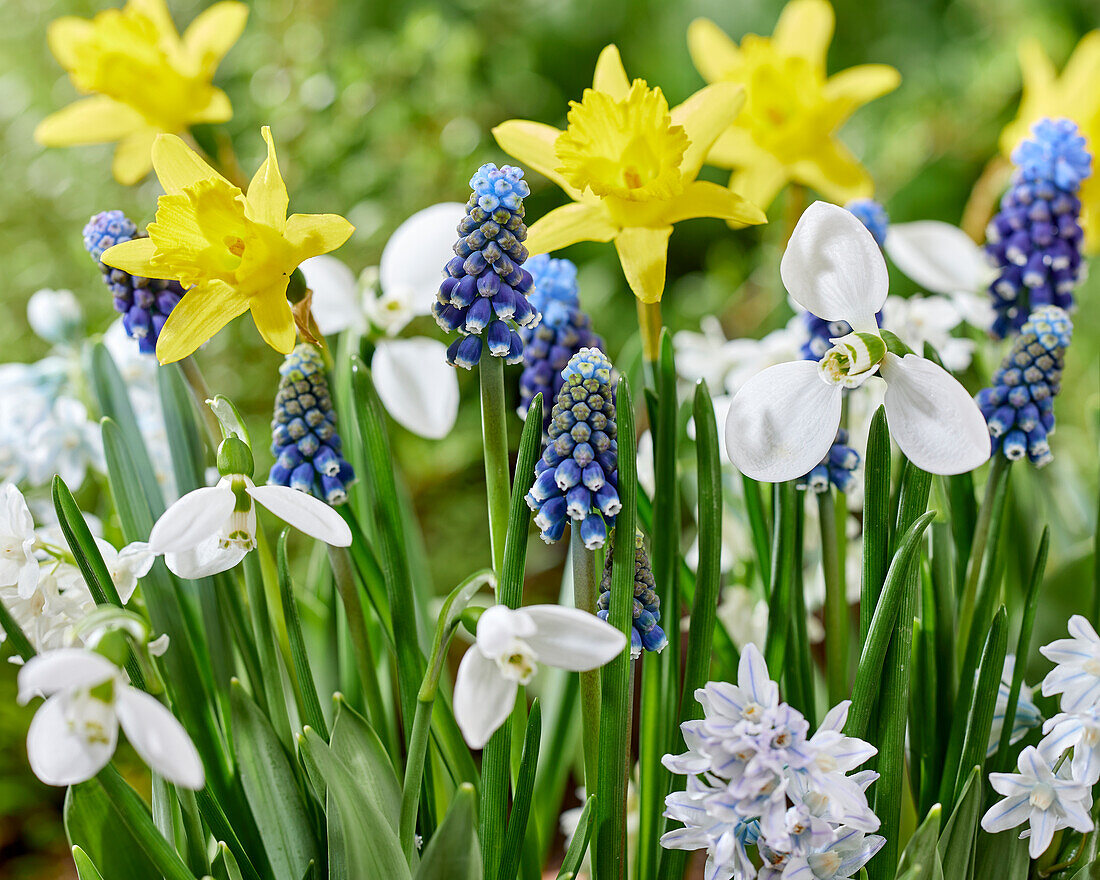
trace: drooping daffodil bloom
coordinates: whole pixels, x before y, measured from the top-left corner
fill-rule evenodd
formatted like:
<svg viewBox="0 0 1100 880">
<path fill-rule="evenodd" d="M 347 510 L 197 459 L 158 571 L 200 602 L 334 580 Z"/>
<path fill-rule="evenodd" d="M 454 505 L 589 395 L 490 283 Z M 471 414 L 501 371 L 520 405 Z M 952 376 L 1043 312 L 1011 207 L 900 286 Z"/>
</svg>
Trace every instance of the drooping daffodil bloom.
<svg viewBox="0 0 1100 880">
<path fill-rule="evenodd" d="M 1095 29 L 1082 37 L 1059 75 L 1050 57 L 1036 39 L 1025 40 L 1019 47 L 1019 58 L 1023 82 L 1022 96 L 1016 118 L 1004 128 L 1000 138 L 1000 150 L 1006 159 L 1010 157 L 1018 145 L 1030 135 L 1034 124 L 1044 118 L 1067 118 L 1077 123 L 1081 134 L 1086 138 L 1085 148 L 1095 156 L 1100 152 L 1100 91 L 1095 87 L 1100 75 L 1100 29 Z M 1081 201 L 1086 250 L 1094 254 L 1100 247 L 1100 175 L 1094 174 L 1084 181 L 1078 194 Z"/>
<path fill-rule="evenodd" d="M 696 19 L 688 29 L 688 44 L 694 64 L 707 82 L 742 84 L 746 91 L 746 106 L 714 143 L 707 156 L 707 163 L 732 169 L 730 188 L 766 210 L 783 186 L 791 182 L 805 185 L 837 203 L 872 196 L 873 184 L 870 175 L 835 133 L 860 106 L 897 88 L 901 78 L 896 69 L 882 64 L 859 65 L 826 77 L 826 56 L 836 20 L 827 0 L 791 0 L 782 11 L 771 38 L 747 34 L 738 46 L 712 20 Z"/>
<path fill-rule="evenodd" d="M 476 642 L 464 655 L 457 673 L 454 695 L 455 718 L 467 743 L 474 749 L 481 749 L 512 712 L 519 686 L 529 684 L 537 672 L 539 663 L 571 671 L 588 671 L 604 665 L 617 656 L 627 647 L 628 641 L 623 633 L 594 615 L 579 609 L 552 605 L 534 605 L 512 610 L 502 604 L 485 609 L 478 620 Z"/>
<path fill-rule="evenodd" d="M 142 760 L 167 781 L 195 791 L 204 786 L 204 770 L 197 750 L 179 721 L 154 697 L 129 685 L 123 670 L 100 653 L 82 648 L 62 648 L 35 655 L 21 669 L 18 676 L 19 703 L 25 704 L 37 696 L 47 697 L 30 724 L 27 741 L 28 758 L 34 774 L 46 784 L 58 786 L 74 785 L 92 778 L 108 763 L 115 751 L 120 726 Z"/>
<path fill-rule="evenodd" d="M 236 317 L 249 310 L 261 335 L 270 347 L 286 355 L 293 349 L 297 332 L 294 317 L 286 294 L 291 274 L 305 259 L 339 248 L 353 232 L 352 224 L 336 214 L 287 214 L 288 194 L 280 172 L 270 129 L 263 126 L 262 135 L 267 144 L 267 157 L 249 184 L 247 195 L 219 174 L 175 135 L 159 134 L 153 145 L 153 164 L 165 194 L 159 198 L 156 221 L 148 226 L 148 238 L 134 238 L 111 247 L 100 257 L 105 264 L 138 276 L 178 281 L 187 291 L 163 325 L 155 351 L 161 364 L 177 361 L 189 355 Z"/>
<path fill-rule="evenodd" d="M 765 215 L 746 199 L 714 183 L 696 179 L 708 151 L 720 133 L 732 123 L 744 101 L 743 87 L 723 82 L 702 89 L 671 110 L 660 88 L 650 88 L 643 79 L 628 80 L 617 47 L 608 45 L 597 60 L 592 89 L 585 89 L 581 102 L 571 102 L 566 131 L 532 121 L 508 120 L 492 130 L 502 150 L 555 182 L 573 201 L 552 211 L 530 226 L 525 244 L 531 254 L 549 253 L 580 241 L 614 242 L 627 282 L 641 303 L 658 303 L 664 290 L 668 240 L 675 222 L 698 217 L 715 217 L 742 224 L 765 223 Z"/>
<path fill-rule="evenodd" d="M 825 457 L 840 425 L 844 390 L 857 388 L 876 375 L 887 382 L 884 403 L 891 435 L 914 466 L 933 473 L 952 474 L 970 471 L 989 459 L 990 441 L 982 414 L 964 387 L 942 367 L 916 354 L 891 351 L 874 318 L 888 295 L 888 272 L 879 248 L 863 224 L 845 209 L 817 201 L 801 216 L 782 259 L 781 275 L 788 293 L 800 306 L 828 321 L 848 321 L 853 332 L 836 340 L 819 362 L 805 360 L 774 365 L 753 377 L 740 388 L 731 404 L 726 424 L 726 448 L 732 462 L 746 475 L 757 480 L 779 482 L 801 477 Z"/>
<path fill-rule="evenodd" d="M 242 33 L 249 10 L 244 2 L 218 2 L 199 15 L 180 38 L 164 0 L 130 0 L 123 9 L 109 9 L 88 20 L 67 15 L 52 22 L 48 31 L 49 47 L 78 90 L 89 95 L 44 119 L 35 130 L 35 138 L 46 147 L 118 142 L 112 170 L 119 183 L 135 184 L 152 168 L 151 149 L 157 133 L 184 133 L 191 125 L 227 122 L 233 115 L 228 95 L 211 84 L 217 66 Z"/>
<path fill-rule="evenodd" d="M 257 546 L 256 502 L 288 524 L 314 538 L 334 546 L 347 547 L 353 542 L 350 527 L 333 508 L 306 492 L 280 485 L 256 486 L 251 477 L 253 456 L 246 445 L 235 436 L 223 441 L 218 457 L 222 477 L 215 486 L 196 489 L 180 498 L 163 513 L 150 532 L 148 551 L 157 556 L 163 555 L 168 568 L 180 577 L 194 579 L 208 576 L 231 569 Z"/>
</svg>

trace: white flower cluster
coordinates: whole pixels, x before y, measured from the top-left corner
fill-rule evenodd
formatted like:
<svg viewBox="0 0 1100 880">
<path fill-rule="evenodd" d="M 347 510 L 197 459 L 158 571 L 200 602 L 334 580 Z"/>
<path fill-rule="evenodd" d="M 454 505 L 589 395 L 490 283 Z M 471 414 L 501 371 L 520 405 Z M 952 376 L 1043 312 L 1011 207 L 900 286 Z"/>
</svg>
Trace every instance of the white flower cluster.
<svg viewBox="0 0 1100 880">
<path fill-rule="evenodd" d="M 803 715 L 779 699 L 777 683 L 771 680 L 763 656 L 752 643 L 742 652 L 737 685 L 712 681 L 695 693 L 704 710 L 704 719 L 680 725 L 689 751 L 679 756 L 666 755 L 662 761 L 671 772 L 687 775 L 686 790 L 668 795 L 665 816 L 685 825 L 662 836 L 662 847 L 688 850 L 707 849 L 707 855 L 706 880 L 836 880 L 855 876 L 886 841 L 874 833 L 881 823 L 868 805 L 865 790 L 879 775 L 872 771 L 851 772 L 877 752 L 868 742 L 842 734 L 850 703 L 846 701 L 831 709 L 813 736 Z"/>
<path fill-rule="evenodd" d="M 1018 773 L 990 773 L 990 784 L 1004 798 L 984 815 L 981 825 L 987 832 L 996 833 L 1028 823 L 1021 837 L 1029 837 L 1029 855 L 1036 859 L 1049 847 L 1056 832 L 1067 827 L 1084 833 L 1092 830 L 1092 788 L 1100 779 L 1100 638 L 1091 624 L 1081 615 L 1073 615 L 1068 624 L 1070 638 L 1057 640 L 1040 648 L 1040 653 L 1057 664 L 1042 681 L 1042 692 L 1046 697 L 1061 693 L 1060 712 L 1043 724 L 1044 737 L 1037 746 L 1027 746 L 1018 757 Z"/>
</svg>

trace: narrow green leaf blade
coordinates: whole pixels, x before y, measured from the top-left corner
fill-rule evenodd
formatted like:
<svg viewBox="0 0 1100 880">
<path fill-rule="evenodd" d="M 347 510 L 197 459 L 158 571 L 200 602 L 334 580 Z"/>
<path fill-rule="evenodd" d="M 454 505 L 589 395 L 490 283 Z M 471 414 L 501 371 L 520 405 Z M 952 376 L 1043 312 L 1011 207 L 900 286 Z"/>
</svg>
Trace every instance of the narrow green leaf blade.
<svg viewBox="0 0 1100 880">
<path fill-rule="evenodd" d="M 72 846 L 72 854 L 78 877 L 78 880 L 103 880 L 101 875 L 85 852 L 78 846 Z"/>
<path fill-rule="evenodd" d="M 594 817 L 596 795 L 588 796 L 585 803 L 573 835 L 570 841 L 556 880 L 573 880 L 579 871 L 589 844 Z"/>
<path fill-rule="evenodd" d="M 516 876 L 526 836 L 540 743 L 542 724 L 541 705 L 537 698 L 532 704 L 525 733 L 522 756 L 516 782 L 511 811 L 509 815 L 500 864 L 496 876 L 503 879 Z"/>
<path fill-rule="evenodd" d="M 483 875 L 481 855 L 476 830 L 475 794 L 472 785 L 464 784 L 459 787 L 443 820 L 426 848 L 415 876 L 416 880 L 482 880 Z"/>
</svg>

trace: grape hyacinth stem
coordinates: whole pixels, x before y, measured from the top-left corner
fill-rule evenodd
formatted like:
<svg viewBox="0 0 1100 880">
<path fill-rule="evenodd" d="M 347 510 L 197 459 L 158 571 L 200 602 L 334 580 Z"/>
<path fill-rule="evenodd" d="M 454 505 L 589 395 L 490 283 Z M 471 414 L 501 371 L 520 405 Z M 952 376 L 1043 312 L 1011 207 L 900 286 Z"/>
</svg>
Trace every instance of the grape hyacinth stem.
<svg viewBox="0 0 1100 880">
<path fill-rule="evenodd" d="M 581 698 L 582 727 L 585 785 L 586 792 L 595 792 L 596 786 L 599 748 L 600 690 L 600 669 L 579 673 Z M 574 603 L 577 608 L 592 613 L 596 612 L 597 592 L 597 578 L 594 552 L 586 549 L 579 529 L 572 529 L 570 540 Z"/>
<path fill-rule="evenodd" d="M 822 563 L 825 588 L 826 674 L 830 704 L 835 704 L 846 698 L 849 693 L 847 668 L 848 652 L 848 611 L 844 585 L 840 575 L 840 558 L 838 552 L 836 512 L 833 491 L 829 490 L 816 496 L 818 506 L 822 553 Z"/>
<path fill-rule="evenodd" d="M 499 578 L 503 567 L 505 536 L 508 524 L 510 500 L 510 480 L 503 368 L 504 363 L 502 358 L 490 358 L 480 364 L 479 373 L 480 377 L 483 442 L 486 473 L 486 485 L 493 567 Z"/>
</svg>

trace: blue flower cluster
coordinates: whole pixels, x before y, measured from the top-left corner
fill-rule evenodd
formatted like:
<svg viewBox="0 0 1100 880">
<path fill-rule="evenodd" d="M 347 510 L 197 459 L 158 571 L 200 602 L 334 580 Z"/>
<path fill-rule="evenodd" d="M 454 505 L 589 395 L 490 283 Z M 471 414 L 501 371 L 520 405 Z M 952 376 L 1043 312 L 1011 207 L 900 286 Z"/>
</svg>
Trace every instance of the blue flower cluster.
<svg viewBox="0 0 1100 880">
<path fill-rule="evenodd" d="M 123 315 L 123 324 L 128 336 L 137 340 L 140 352 L 150 354 L 154 353 L 160 332 L 168 316 L 185 292 L 178 282 L 139 277 L 108 266 L 101 261 L 102 254 L 111 247 L 139 236 L 136 225 L 120 210 L 111 210 L 94 215 L 83 229 L 84 245 L 91 256 L 97 261 L 104 280 L 111 292 L 115 310 Z"/>
<path fill-rule="evenodd" d="M 268 483 L 286 486 L 311 494 L 334 507 L 347 501 L 347 488 L 355 479 L 354 469 L 341 455 L 342 443 L 336 427 L 336 417 L 321 356 L 312 344 L 300 343 L 285 358 L 279 370 L 281 376 L 274 407 L 271 450 L 276 460 L 269 473 Z"/>
<path fill-rule="evenodd" d="M 850 324 L 845 321 L 827 321 L 809 312 L 803 312 L 803 320 L 807 335 L 806 341 L 802 344 L 800 352 L 803 359 L 819 361 L 833 345 L 832 339 L 844 336 L 852 332 Z M 856 216 L 870 232 L 880 247 L 884 245 L 889 222 L 888 215 L 881 204 L 871 199 L 860 199 L 848 203 L 845 208 Z M 876 316 L 881 327 L 881 312 Z"/>
<path fill-rule="evenodd" d="M 639 657 L 642 651 L 661 652 L 668 644 L 667 636 L 660 626 L 660 600 L 655 590 L 655 584 L 649 558 L 645 548 L 642 533 L 636 530 L 635 541 L 635 562 L 633 612 L 631 636 L 631 651 L 633 659 Z M 600 594 L 597 604 L 597 616 L 607 622 L 610 611 L 612 560 L 613 553 L 607 552 L 600 585 Z"/>
<path fill-rule="evenodd" d="M 1067 119 L 1043 119 L 1032 128 L 1032 137 L 1021 143 L 1011 155 L 1016 168 L 1010 189 L 1003 196 L 999 210 L 987 227 L 986 251 L 999 273 L 989 288 L 996 314 L 991 330 L 998 339 L 1021 329 L 1030 312 L 1044 305 L 1054 305 L 1067 310 L 1072 308 L 1074 291 L 1082 277 L 1082 229 L 1080 223 L 1081 203 L 1076 193 L 1091 170 L 1091 158 L 1075 123 Z"/>
<path fill-rule="evenodd" d="M 839 429 L 833 444 L 823 461 L 816 466 L 796 484 L 798 489 L 808 489 L 816 493 L 823 493 L 829 490 L 830 486 L 835 486 L 840 492 L 847 492 L 851 486 L 855 473 L 861 463 L 861 457 L 855 449 L 848 445 L 848 431 Z"/>
<path fill-rule="evenodd" d="M 572 356 L 583 348 L 603 348 L 603 340 L 592 331 L 590 317 L 580 309 L 576 266 L 567 259 L 553 259 L 546 255 L 537 255 L 525 264 L 535 283 L 528 300 L 543 316 L 538 325 L 525 327 L 519 331 L 523 344 L 523 362 L 525 367 L 520 378 L 521 403 L 517 411 L 523 419 L 535 395 L 541 392 L 547 402 L 555 399 L 563 384 L 562 372 Z M 551 414 L 548 406 L 544 411 L 544 433 L 550 428 Z"/>
<path fill-rule="evenodd" d="M 480 167 L 469 183 L 473 191 L 466 207 L 466 215 L 458 226 L 459 238 L 454 247 L 456 255 L 445 267 L 446 277 L 439 290 L 432 310 L 439 326 L 447 332 L 458 331 L 461 335 L 448 349 L 447 358 L 450 365 L 470 369 L 480 361 L 484 343 L 491 356 L 506 358 L 508 363 L 519 363 L 522 358 L 522 340 L 509 321 L 521 328 L 535 326 L 541 315 L 525 296 L 532 288 L 532 277 L 522 266 L 529 254 L 522 243 L 526 237 L 523 200 L 530 192 L 521 170 L 513 166 L 498 167 L 489 163 Z"/>
<path fill-rule="evenodd" d="M 572 357 L 562 374 L 564 382 L 553 407 L 551 424 L 543 454 L 535 469 L 536 480 L 526 497 L 544 541 L 551 544 L 562 537 L 567 519 L 579 522 L 580 535 L 587 549 L 602 547 L 621 505 L 617 492 L 617 456 L 616 425 L 610 362 L 599 349 L 585 348 Z"/>
<path fill-rule="evenodd" d="M 1072 324 L 1064 309 L 1048 305 L 1037 308 L 1022 327 L 1003 363 L 994 373 L 992 386 L 978 393 L 977 402 L 988 424 L 994 452 L 1001 451 L 1009 460 L 1020 460 L 1026 455 L 1034 465 L 1043 466 L 1053 459 L 1047 437 L 1054 429 L 1053 398 L 1059 392 L 1065 352 L 1072 336 Z"/>
</svg>

